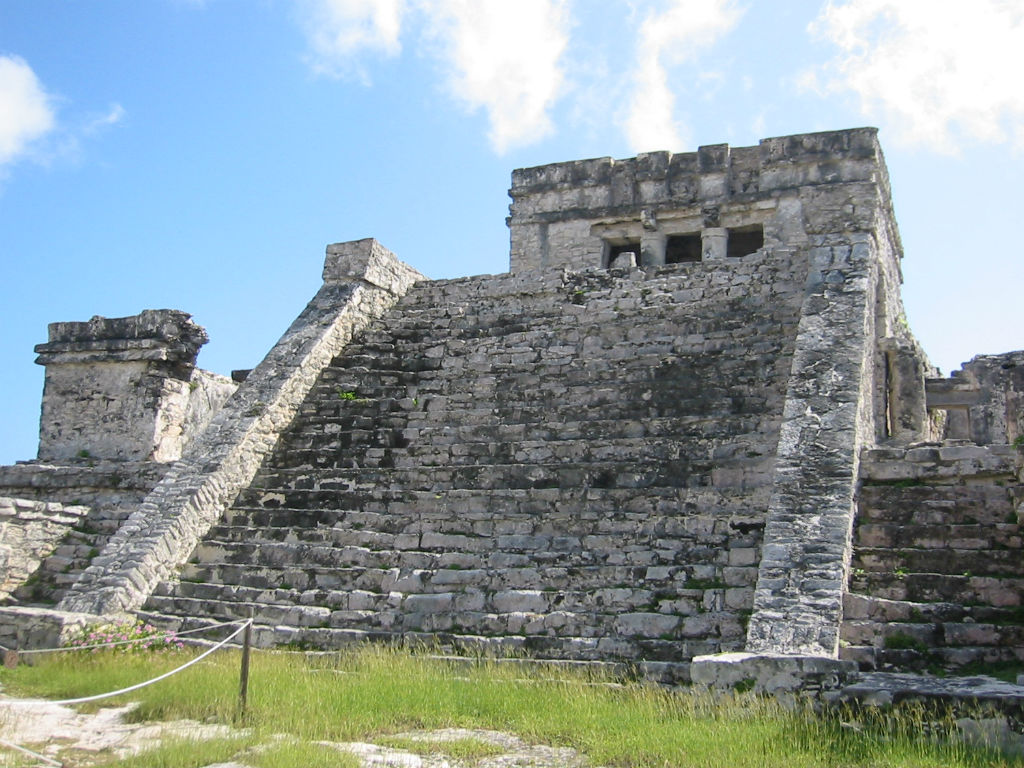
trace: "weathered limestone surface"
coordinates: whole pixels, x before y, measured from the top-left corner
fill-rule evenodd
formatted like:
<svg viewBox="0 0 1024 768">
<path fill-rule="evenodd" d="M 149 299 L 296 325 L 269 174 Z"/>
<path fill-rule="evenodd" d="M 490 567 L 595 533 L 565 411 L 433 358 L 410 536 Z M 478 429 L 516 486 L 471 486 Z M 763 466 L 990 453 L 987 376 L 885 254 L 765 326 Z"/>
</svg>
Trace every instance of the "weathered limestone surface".
<svg viewBox="0 0 1024 768">
<path fill-rule="evenodd" d="M 185 313 L 174 310 L 147 310 L 135 316 L 109 319 L 97 316 L 86 322 L 50 323 L 48 343 L 37 345 L 38 363 L 46 366 L 38 458 L 42 460 L 67 460 L 77 457 L 102 459 L 171 461 L 178 458 L 187 442 L 201 430 L 236 387 L 228 378 L 195 369 L 198 348 L 208 340 L 206 332 Z"/>
<path fill-rule="evenodd" d="M 967 742 L 1018 757 L 1024 753 L 1024 687 L 983 675 L 964 677 L 929 677 L 913 674 L 887 673 L 867 673 L 841 691 L 834 701 L 842 706 L 896 708 L 907 705 L 917 718 L 932 716 L 937 730 L 947 728 L 952 720 L 959 738 Z"/>
<path fill-rule="evenodd" d="M 814 266 L 798 333 L 775 469 L 775 480 L 755 596 L 755 612 L 748 631 L 747 650 L 835 656 L 838 648 L 838 633 L 849 552 L 859 442 L 864 438 L 860 426 L 871 406 L 861 391 L 865 377 L 869 378 L 874 349 L 870 320 L 873 313 L 875 271 L 869 238 L 857 244 L 814 248 Z"/>
<path fill-rule="evenodd" d="M 343 348 L 354 332 L 388 309 L 402 291 L 423 277 L 370 239 L 333 247 L 328 253 L 324 285 L 274 348 L 186 452 L 108 544 L 61 602 L 61 609 L 97 613 L 111 613 L 138 608 L 160 580 L 179 568 L 195 545 L 241 489 L 247 485 L 327 362 Z M 362 276 L 335 280 L 336 274 Z"/>
<path fill-rule="evenodd" d="M 59 648 L 78 631 L 96 620 L 96 616 L 88 614 L 81 614 L 36 607 L 4 606 L 0 608 L 0 646 L 9 650 Z"/>
</svg>

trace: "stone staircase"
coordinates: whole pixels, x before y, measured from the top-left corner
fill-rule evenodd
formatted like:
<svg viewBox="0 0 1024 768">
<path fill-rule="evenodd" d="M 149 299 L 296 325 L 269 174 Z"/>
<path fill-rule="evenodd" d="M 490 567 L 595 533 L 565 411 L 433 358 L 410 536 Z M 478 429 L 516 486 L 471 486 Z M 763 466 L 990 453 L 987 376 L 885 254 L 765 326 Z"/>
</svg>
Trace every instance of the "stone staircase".
<svg viewBox="0 0 1024 768">
<path fill-rule="evenodd" d="M 885 449 L 870 452 L 882 458 L 867 470 L 882 477 L 867 477 L 861 488 L 849 593 L 845 598 L 841 656 L 859 661 L 864 669 L 900 670 L 973 670 L 1024 665 L 1024 530 L 1015 511 L 1024 496 L 1013 465 L 1016 451 L 1009 446 L 946 445 L 913 449 L 905 453 L 910 476 L 899 478 L 887 477 L 884 469 L 897 466 Z"/>
<path fill-rule="evenodd" d="M 536 658 L 625 661 L 682 668 L 693 655 L 741 648 L 751 604 L 781 411 L 803 282 L 761 255 L 724 265 L 692 264 L 651 273 L 606 271 L 525 279 L 512 275 L 420 283 L 383 319 L 354 341 L 323 374 L 257 478 L 201 543 L 177 581 L 162 583 L 146 605 L 147 618 L 168 623 L 255 616 L 262 641 L 332 648 L 355 639 L 422 639 L 448 647 L 528 653 Z M 758 275 L 757 284 L 734 290 L 735 273 Z"/>
</svg>

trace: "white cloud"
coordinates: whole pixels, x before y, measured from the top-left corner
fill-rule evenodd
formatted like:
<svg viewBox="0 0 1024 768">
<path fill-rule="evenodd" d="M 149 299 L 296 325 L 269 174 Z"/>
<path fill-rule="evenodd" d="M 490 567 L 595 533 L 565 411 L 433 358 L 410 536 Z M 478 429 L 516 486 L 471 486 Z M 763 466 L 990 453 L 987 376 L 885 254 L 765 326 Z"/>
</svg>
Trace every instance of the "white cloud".
<svg viewBox="0 0 1024 768">
<path fill-rule="evenodd" d="M 634 91 L 624 124 L 628 141 L 634 150 L 641 151 L 675 148 L 689 143 L 682 127 L 675 117 L 676 89 L 670 81 L 670 68 L 694 59 L 734 27 L 742 14 L 729 0 L 672 0 L 666 10 L 650 13 L 643 21 L 638 36 L 636 65 L 633 76 Z"/>
<path fill-rule="evenodd" d="M 539 139 L 553 130 L 549 111 L 563 89 L 564 71 L 561 60 L 568 42 L 569 15 L 565 0 L 420 0 L 420 6 L 428 18 L 429 34 L 441 43 L 440 53 L 447 67 L 448 86 L 453 95 L 471 110 L 484 108 L 490 124 L 489 139 L 498 152 Z"/>
<path fill-rule="evenodd" d="M 859 96 L 861 110 L 871 121 L 880 121 L 893 130 L 898 141 L 921 145 L 952 154 L 963 137 L 983 142 L 1002 142 L 1011 137 L 1024 148 L 1024 89 L 1020 85 L 1020 75 L 1024 70 L 1024 6 L 1011 0 L 975 0 L 969 4 L 956 0 L 848 0 L 828 4 L 812 25 L 810 30 L 835 44 L 840 51 L 825 67 L 820 77 L 808 72 L 803 81 L 827 93 L 852 92 Z"/>
<path fill-rule="evenodd" d="M 121 104 L 117 103 L 113 103 L 107 111 L 88 120 L 83 129 L 84 133 L 91 134 L 103 129 L 121 122 L 125 115 L 125 111 Z"/>
<path fill-rule="evenodd" d="M 400 35 L 405 7 L 405 0 L 298 0 L 299 19 L 305 30 L 310 48 L 308 60 L 315 73 L 339 77 L 354 76 L 368 84 L 369 79 L 361 58 L 367 55 L 396 56 L 401 50 Z"/>
<path fill-rule="evenodd" d="M 55 114 L 48 97 L 32 69 L 23 59 L 13 56 L 0 56 L 0 169 L 28 151 L 32 142 L 52 131 L 55 125 Z"/>
</svg>

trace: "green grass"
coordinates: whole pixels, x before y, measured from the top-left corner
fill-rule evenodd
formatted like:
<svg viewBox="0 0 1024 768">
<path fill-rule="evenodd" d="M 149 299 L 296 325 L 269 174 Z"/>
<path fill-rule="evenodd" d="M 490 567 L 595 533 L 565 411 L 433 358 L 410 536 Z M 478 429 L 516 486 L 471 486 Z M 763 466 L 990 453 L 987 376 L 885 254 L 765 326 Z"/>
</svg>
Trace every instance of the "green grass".
<svg viewBox="0 0 1024 768">
<path fill-rule="evenodd" d="M 251 734 L 242 740 L 194 745 L 194 750 L 244 750 L 284 733 L 302 742 L 359 740 L 383 742 L 410 730 L 460 727 L 509 731 L 529 742 L 577 748 L 595 765 L 648 767 L 685 766 L 744 768 L 814 768 L 896 766 L 907 768 L 1017 765 L 986 751 L 923 735 L 937 730 L 920 711 L 817 717 L 750 694 L 718 699 L 629 682 L 610 687 L 601 676 L 484 661 L 467 665 L 430 659 L 406 652 L 371 647 L 329 656 L 258 653 L 253 656 L 248 713 L 241 723 Z M 150 655 L 69 654 L 51 658 L 37 665 L 0 670 L 0 682 L 9 694 L 62 698 L 101 692 L 138 682 L 183 662 L 188 652 Z M 221 652 L 181 674 L 122 699 L 141 702 L 133 717 L 138 720 L 196 719 L 202 722 L 235 722 L 239 661 L 237 653 Z M 335 765 L 313 757 L 288 757 L 301 750 L 321 747 L 283 743 L 272 753 L 246 753 L 244 761 L 273 760 L 260 767 Z M 121 762 L 108 765 L 186 767 L 210 764 L 226 757 L 178 758 L 184 747 L 146 754 L 144 762 Z M 417 750 L 460 749 L 450 743 L 439 746 L 421 742 Z"/>
</svg>

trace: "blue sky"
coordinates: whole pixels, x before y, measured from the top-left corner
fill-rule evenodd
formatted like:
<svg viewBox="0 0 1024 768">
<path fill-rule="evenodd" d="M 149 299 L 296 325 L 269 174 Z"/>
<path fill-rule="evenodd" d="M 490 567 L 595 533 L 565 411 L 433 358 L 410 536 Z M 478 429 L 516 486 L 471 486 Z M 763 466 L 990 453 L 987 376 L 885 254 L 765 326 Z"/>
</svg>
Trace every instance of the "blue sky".
<svg viewBox="0 0 1024 768">
<path fill-rule="evenodd" d="M 1023 282 L 1018 233 L 1024 173 L 1024 8 L 1016 2 L 935 0 L 601 0 L 0 0 L 0 255 L 6 291 L 0 312 L 0 464 L 35 457 L 43 369 L 33 364 L 33 345 L 45 341 L 47 322 L 131 315 L 145 308 L 183 308 L 211 334 L 198 363 L 219 373 L 255 366 L 318 287 L 325 244 L 372 236 L 432 278 L 506 271 L 508 263 L 507 190 L 512 168 L 596 156 L 628 157 L 647 150 L 693 151 L 700 144 L 750 145 L 767 136 L 869 125 L 880 127 L 904 244 L 904 293 L 910 323 L 934 361 L 947 373 L 974 355 L 1024 348 L 1017 315 Z"/>
</svg>

